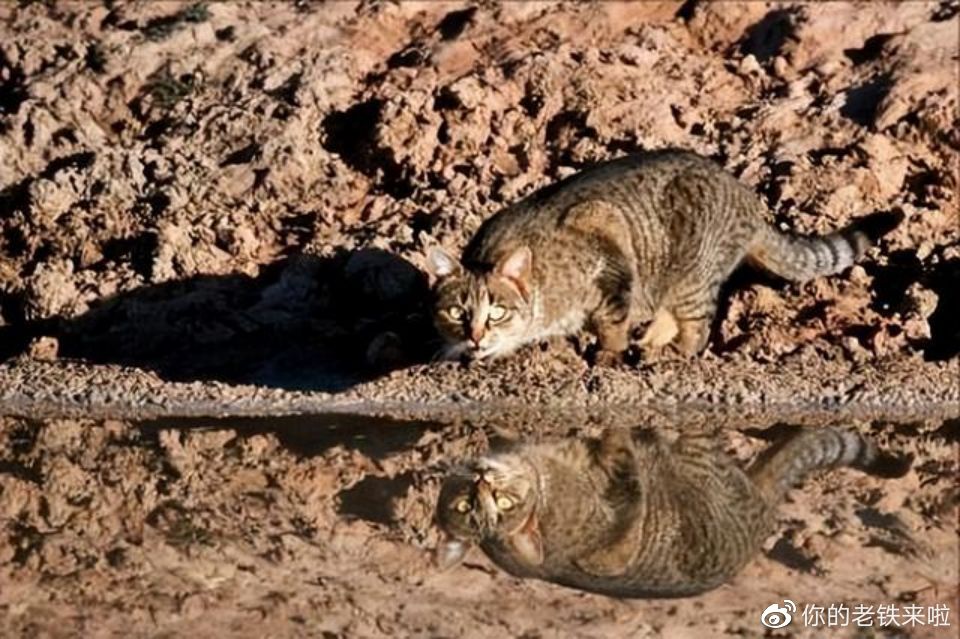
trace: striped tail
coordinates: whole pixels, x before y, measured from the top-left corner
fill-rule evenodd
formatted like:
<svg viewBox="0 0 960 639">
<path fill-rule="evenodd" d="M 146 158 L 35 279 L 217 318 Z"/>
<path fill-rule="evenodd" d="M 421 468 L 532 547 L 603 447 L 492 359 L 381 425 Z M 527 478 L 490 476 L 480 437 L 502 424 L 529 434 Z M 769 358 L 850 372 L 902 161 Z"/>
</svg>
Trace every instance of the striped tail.
<svg viewBox="0 0 960 639">
<path fill-rule="evenodd" d="M 809 476 L 819 471 L 848 466 L 876 476 L 888 478 L 900 477 L 907 473 L 912 463 L 912 456 L 898 456 L 883 451 L 871 440 L 855 431 L 832 427 L 800 428 L 778 444 L 767 450 L 749 470 L 750 477 L 767 498 L 770 504 L 775 506 L 780 503 L 787 492 Z"/>
<path fill-rule="evenodd" d="M 764 225 L 757 234 L 748 252 L 748 259 L 769 271 L 788 280 L 802 282 L 818 276 L 835 274 L 849 267 L 882 236 L 894 228 L 903 218 L 902 214 L 884 212 L 862 218 L 842 230 L 820 237 L 797 237 L 781 233 L 769 226 Z"/>
</svg>

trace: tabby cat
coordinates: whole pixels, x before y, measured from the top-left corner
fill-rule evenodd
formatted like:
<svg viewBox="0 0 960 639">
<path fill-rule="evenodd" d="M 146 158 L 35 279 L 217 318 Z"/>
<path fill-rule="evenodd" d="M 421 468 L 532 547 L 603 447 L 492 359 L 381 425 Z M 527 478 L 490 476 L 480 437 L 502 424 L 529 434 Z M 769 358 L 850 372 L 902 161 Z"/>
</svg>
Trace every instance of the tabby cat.
<svg viewBox="0 0 960 639">
<path fill-rule="evenodd" d="M 541 190 L 487 219 L 470 241 L 459 262 L 439 247 L 428 252 L 427 268 L 434 282 L 434 322 L 446 343 L 445 356 L 481 359 L 507 354 L 521 346 L 554 335 L 571 335 L 587 325 L 597 336 L 599 347 L 617 354 L 627 349 L 631 328 L 650 321 L 639 346 L 653 351 L 673 342 L 685 354 L 695 354 L 705 349 L 722 285 L 744 258 L 788 280 L 800 281 L 841 271 L 852 264 L 890 224 L 890 215 L 879 214 L 825 237 L 801 238 L 781 234 L 765 221 L 766 209 L 757 196 L 714 162 L 687 151 L 659 151 L 608 161 Z"/>
<path fill-rule="evenodd" d="M 677 597 L 697 594 L 722 584 L 742 568 L 774 530 L 776 508 L 789 489 L 816 470 L 847 466 L 887 477 L 902 476 L 909 468 L 912 459 L 881 452 L 873 442 L 854 432 L 831 427 L 801 429 L 770 449 L 745 473 L 706 436 L 683 436 L 671 444 L 648 432 L 635 435 L 625 428 L 608 429 L 600 439 L 572 439 L 520 447 L 514 451 L 482 457 L 454 470 L 443 482 L 437 508 L 437 519 L 447 538 L 437 549 L 439 563 L 446 568 L 455 564 L 476 544 L 507 572 L 617 597 Z"/>
</svg>

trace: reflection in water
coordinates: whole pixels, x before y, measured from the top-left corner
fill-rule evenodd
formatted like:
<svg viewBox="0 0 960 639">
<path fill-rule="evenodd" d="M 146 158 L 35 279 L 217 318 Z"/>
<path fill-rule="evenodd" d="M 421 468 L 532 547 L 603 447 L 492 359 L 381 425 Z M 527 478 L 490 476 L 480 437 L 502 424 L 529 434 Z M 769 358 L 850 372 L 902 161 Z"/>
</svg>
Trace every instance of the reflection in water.
<svg viewBox="0 0 960 639">
<path fill-rule="evenodd" d="M 683 597 L 712 589 L 732 577 L 754 556 L 775 527 L 775 512 L 788 490 L 816 471 L 846 466 L 883 477 L 902 477 L 910 468 L 911 458 L 884 453 L 872 440 L 849 428 L 808 427 L 791 429 L 744 472 L 718 446 L 718 439 L 708 434 L 683 434 L 672 442 L 650 430 L 635 433 L 625 428 L 606 428 L 598 438 L 572 437 L 548 443 L 516 445 L 510 450 L 473 459 L 454 469 L 443 482 L 436 517 L 447 538 L 438 548 L 438 561 L 446 568 L 456 563 L 476 544 L 500 566 L 515 575 L 538 578 L 581 589 L 619 597 Z"/>
<path fill-rule="evenodd" d="M 120 609 L 133 634 L 148 635 L 208 618 L 224 620 L 249 605 L 259 629 L 274 628 L 299 614 L 306 628 L 353 636 L 411 636 L 493 635 L 652 636 L 662 627 L 714 636 L 731 629 L 754 635 L 772 592 L 802 602 L 858 601 L 875 605 L 909 601 L 927 607 L 955 600 L 957 578 L 956 487 L 960 425 L 954 406 L 939 414 L 888 415 L 845 412 L 781 412 L 625 405 L 575 409 L 451 404 L 445 407 L 401 406 L 371 414 L 306 413 L 293 416 L 157 419 L 142 421 L 0 417 L 0 610 L 24 610 L 19 619 L 109 619 Z M 787 422 L 813 429 L 848 428 L 876 439 L 887 450 L 915 455 L 913 470 L 897 481 L 852 472 L 830 473 L 781 499 L 776 495 L 813 459 L 795 450 L 802 440 Z M 699 596 L 693 607 L 655 598 L 622 602 L 532 580 L 521 582 L 494 568 L 478 549 L 455 569 L 440 571 L 432 560 L 438 545 L 452 562 L 472 545 L 480 546 L 514 573 L 541 576 L 584 587 L 583 581 L 604 592 L 692 592 L 745 566 L 727 585 Z M 444 502 L 471 514 L 459 523 L 441 516 L 449 544 L 442 543 L 435 510 L 445 478 Z M 462 466 L 468 470 L 452 481 L 451 461 L 485 456 L 493 462 Z M 2 633 L 3 637 L 45 634 L 33 628 Z M 763 544 L 769 562 L 757 556 L 758 538 L 773 531 Z M 802 461 L 787 473 L 775 460 Z M 543 506 L 563 505 L 565 521 Z M 645 427 L 631 439 L 622 425 Z M 645 566 L 666 566 L 648 579 Z"/>
</svg>

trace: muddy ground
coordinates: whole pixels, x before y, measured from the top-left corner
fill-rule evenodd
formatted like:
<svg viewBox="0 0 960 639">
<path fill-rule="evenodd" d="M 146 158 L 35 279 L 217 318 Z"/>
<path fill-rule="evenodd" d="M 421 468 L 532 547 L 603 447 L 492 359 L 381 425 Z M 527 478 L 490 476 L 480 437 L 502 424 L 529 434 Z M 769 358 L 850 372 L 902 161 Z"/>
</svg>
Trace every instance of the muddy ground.
<svg viewBox="0 0 960 639">
<path fill-rule="evenodd" d="M 799 605 L 797 620 L 779 636 L 878 636 L 951 637 L 956 627 L 917 626 L 861 628 L 806 628 L 799 614 L 809 605 L 921 606 L 947 605 L 956 613 L 958 573 L 957 451 L 960 419 L 924 418 L 899 423 L 880 417 L 723 414 L 635 408 L 617 411 L 475 411 L 450 420 L 425 421 L 324 415 L 217 420 L 204 418 L 121 421 L 3 419 L 0 423 L 0 517 L 7 519 L 0 549 L 0 634 L 21 637 L 103 636 L 548 637 L 762 636 L 759 613 L 772 603 L 788 598 Z M 782 507 L 778 532 L 767 541 L 762 555 L 731 582 L 703 596 L 675 601 L 620 601 L 508 576 L 477 553 L 456 569 L 441 573 L 431 561 L 439 536 L 432 520 L 440 479 L 451 461 L 515 439 L 574 436 L 637 421 L 665 432 L 711 427 L 734 456 L 745 462 L 776 437 L 783 423 L 842 423 L 872 435 L 890 449 L 916 456 L 913 470 L 901 479 L 883 480 L 844 469 L 809 482 Z"/>
<path fill-rule="evenodd" d="M 755 617 L 778 597 L 814 601 L 957 602 L 956 503 L 960 265 L 958 66 L 960 7 L 956 2 L 862 3 L 547 3 L 10 2 L 0 6 L 0 416 L 0 500 L 0 633 L 4 636 L 142 635 L 331 636 L 546 636 L 762 634 Z M 425 312 L 424 250 L 437 243 L 458 250 L 485 217 L 512 200 L 601 159 L 672 145 L 714 157 L 766 199 L 772 222 L 787 231 L 819 234 L 876 211 L 900 212 L 904 220 L 851 270 L 795 286 L 746 270 L 732 280 L 708 351 L 702 358 L 590 367 L 582 355 L 587 339 L 553 341 L 488 366 L 430 363 L 437 344 Z M 460 573 L 436 574 L 428 564 L 431 501 L 444 463 L 485 447 L 494 422 L 555 437 L 608 422 L 683 424 L 650 408 L 692 403 L 761 411 L 710 419 L 736 455 L 748 460 L 759 443 L 754 430 L 841 405 L 855 425 L 918 457 L 914 472 L 890 483 L 844 472 L 817 481 L 789 505 L 769 552 L 732 585 L 693 601 L 625 603 L 512 580 L 478 558 Z M 272 420 L 210 424 L 208 415 L 273 415 Z M 187 414 L 200 422 L 157 422 Z"/>
</svg>

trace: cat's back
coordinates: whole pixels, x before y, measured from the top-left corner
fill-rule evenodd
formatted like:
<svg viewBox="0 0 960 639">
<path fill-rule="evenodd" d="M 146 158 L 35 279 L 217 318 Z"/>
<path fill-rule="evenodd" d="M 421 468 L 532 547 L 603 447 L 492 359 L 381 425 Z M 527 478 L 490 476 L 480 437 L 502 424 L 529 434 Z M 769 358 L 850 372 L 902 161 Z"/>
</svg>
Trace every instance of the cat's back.
<svg viewBox="0 0 960 639">
<path fill-rule="evenodd" d="M 724 170 L 715 161 L 689 151 L 677 149 L 665 149 L 632 154 L 598 163 L 580 172 L 541 189 L 522 200 L 520 204 L 545 208 L 566 204 L 571 200 L 577 200 L 593 194 L 608 194 L 610 187 L 623 184 L 630 184 L 650 190 L 661 189 L 678 175 L 695 169 L 699 172 L 723 174 Z"/>
<path fill-rule="evenodd" d="M 684 436 L 670 443 L 654 435 L 633 440 L 637 477 L 640 488 L 635 516 L 618 540 L 581 556 L 571 565 L 552 565 L 559 582 L 615 596 L 684 596 L 704 591 L 722 583 L 743 566 L 755 552 L 768 527 L 769 513 L 765 503 L 748 478 L 731 458 L 718 449 L 717 443 L 707 436 Z"/>
<path fill-rule="evenodd" d="M 534 244 L 548 240 L 549 236 L 562 225 L 566 213 L 577 204 L 595 200 L 606 201 L 629 210 L 645 203 L 654 206 L 670 183 L 680 175 L 694 171 L 710 179 L 726 180 L 732 178 L 714 161 L 688 151 L 672 149 L 633 154 L 596 164 L 578 173 L 542 188 L 523 199 L 499 211 L 483 223 L 464 251 L 464 262 L 469 263 L 486 263 L 499 254 L 501 247 L 521 241 Z"/>
</svg>

